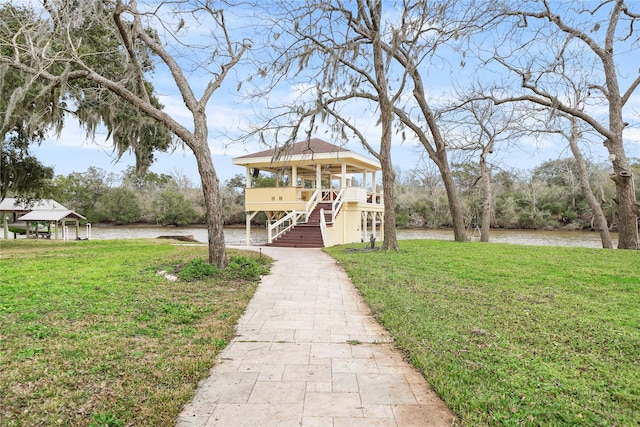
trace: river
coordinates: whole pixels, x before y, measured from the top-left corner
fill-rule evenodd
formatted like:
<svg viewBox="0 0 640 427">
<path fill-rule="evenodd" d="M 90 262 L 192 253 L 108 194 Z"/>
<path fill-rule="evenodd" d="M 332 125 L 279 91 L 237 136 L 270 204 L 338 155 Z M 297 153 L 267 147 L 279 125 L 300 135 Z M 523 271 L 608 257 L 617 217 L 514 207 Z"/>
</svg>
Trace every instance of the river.
<svg viewBox="0 0 640 427">
<path fill-rule="evenodd" d="M 545 246 L 564 246 L 601 248 L 601 241 L 598 233 L 586 231 L 550 231 L 528 230 L 492 230 L 490 236 L 490 242 Z M 92 227 L 91 234 L 92 239 L 154 238 L 170 235 L 191 236 L 200 242 L 207 242 L 207 229 L 203 226 L 173 227 L 165 227 L 145 225 L 117 226 L 97 224 Z M 429 229 L 397 229 L 398 240 L 417 239 L 433 239 L 454 241 L 453 230 Z M 231 246 L 244 246 L 246 237 L 244 228 L 225 228 L 225 242 Z M 265 230 L 253 226 L 251 236 L 252 245 L 260 245 L 265 244 L 267 239 Z M 86 228 L 81 226 L 80 233 L 81 239 L 86 237 Z M 617 233 L 611 233 L 614 240 L 614 248 L 617 243 Z M 73 230 L 70 235 L 74 236 Z"/>
</svg>

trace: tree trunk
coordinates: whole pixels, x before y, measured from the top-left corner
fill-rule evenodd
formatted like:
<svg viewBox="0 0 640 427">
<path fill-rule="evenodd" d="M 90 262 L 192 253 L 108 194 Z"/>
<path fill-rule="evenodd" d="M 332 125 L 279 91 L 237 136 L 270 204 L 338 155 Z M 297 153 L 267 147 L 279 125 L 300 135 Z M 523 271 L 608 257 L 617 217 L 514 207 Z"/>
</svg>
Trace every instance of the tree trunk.
<svg viewBox="0 0 640 427">
<path fill-rule="evenodd" d="M 617 114 L 619 110 L 610 107 L 610 128 L 614 137 L 604 142 L 608 150 L 613 167 L 614 172 L 612 178 L 615 183 L 616 189 L 616 195 L 615 199 L 618 215 L 618 228 L 619 234 L 618 249 L 632 249 L 636 250 L 640 249 L 640 244 L 638 232 L 638 217 L 639 209 L 636 203 L 632 171 L 624 150 L 622 130 L 624 127 L 621 114 Z M 615 104 L 614 100 L 609 103 Z"/>
<path fill-rule="evenodd" d="M 594 217 L 595 227 L 600 234 L 603 248 L 612 249 L 613 246 L 605 215 L 601 207 L 593 193 L 590 186 L 585 161 L 577 145 L 577 132 L 575 119 L 573 119 L 573 125 L 571 134 L 569 138 L 569 145 L 576 161 L 577 170 L 578 174 L 579 184 L 592 210 Z"/>
<path fill-rule="evenodd" d="M 486 153 L 483 152 L 480 158 L 480 167 L 482 184 L 483 198 L 483 205 L 480 242 L 489 242 L 489 237 L 492 209 L 492 200 L 491 181 L 490 172 L 486 160 Z"/>
<path fill-rule="evenodd" d="M 638 216 L 640 209 L 636 202 L 632 172 L 624 148 L 623 131 L 626 125 L 623 119 L 624 98 L 620 95 L 620 91 L 613 54 L 613 37 L 614 31 L 607 31 L 605 54 L 601 56 L 603 63 L 608 92 L 607 98 L 609 102 L 609 127 L 610 135 L 604 144 L 609 152 L 614 172 L 612 178 L 616 185 L 616 203 L 618 210 L 619 234 L 618 249 L 631 249 L 636 250 L 640 249 L 640 244 L 638 230 Z M 616 19 L 611 21 L 614 28 L 619 18 L 618 12 L 622 10 L 623 2 L 617 2 L 614 8 Z"/>
<path fill-rule="evenodd" d="M 457 242 L 464 242 L 468 240 L 465 227 L 463 211 L 461 203 L 449 165 L 447 157 L 447 145 L 441 133 L 436 119 L 426 99 L 426 93 L 422 82 L 422 78 L 417 68 L 412 68 L 410 74 L 414 84 L 413 95 L 426 121 L 433 140 L 433 146 L 421 127 L 412 122 L 406 118 L 407 116 L 402 112 L 401 119 L 408 127 L 412 128 L 425 148 L 429 156 L 437 166 L 441 175 L 445 187 L 454 230 L 454 240 Z"/>
<path fill-rule="evenodd" d="M 617 212 L 619 237 L 618 244 L 618 249 L 640 249 L 640 244 L 638 232 L 638 207 L 636 203 L 633 178 L 629 162 L 624 151 L 622 143 L 622 136 L 620 131 L 620 141 L 614 141 L 610 140 L 605 143 L 609 151 L 614 171 L 612 178 L 615 183 L 616 189 L 616 196 L 614 200 Z"/>
<path fill-rule="evenodd" d="M 212 158 L 208 144 L 208 130 L 204 108 L 193 111 L 194 123 L 194 138 L 188 145 L 193 152 L 197 162 L 199 174 L 201 178 L 203 194 L 204 196 L 208 234 L 209 263 L 219 268 L 225 268 L 227 265 L 226 248 L 223 224 L 220 187 L 218 178 L 214 168 Z"/>
<path fill-rule="evenodd" d="M 382 2 L 374 5 L 371 10 L 372 21 L 376 31 L 372 31 L 372 44 L 375 76 L 378 87 L 380 114 L 380 119 L 382 130 L 379 155 L 383 177 L 384 207 L 384 239 L 382 249 L 390 251 L 398 251 L 399 247 L 396 234 L 395 207 L 395 199 L 394 194 L 395 178 L 391 158 L 391 151 L 393 107 L 388 94 L 388 83 L 386 77 L 380 28 Z"/>
<path fill-rule="evenodd" d="M 465 228 L 463 210 L 459 195 L 447 160 L 445 150 L 438 153 L 439 156 L 436 162 L 440 170 L 447 196 L 449 208 L 452 219 L 454 234 L 454 240 L 457 242 L 464 242 L 469 240 Z"/>
<path fill-rule="evenodd" d="M 382 248 L 385 250 L 399 250 L 399 246 L 397 238 L 395 212 L 395 195 L 394 191 L 395 185 L 395 174 L 390 159 L 387 159 L 381 162 L 383 178 L 384 206 L 384 231 L 383 244 Z"/>
<path fill-rule="evenodd" d="M 612 178 L 616 184 L 616 203 L 618 214 L 618 226 L 619 234 L 618 249 L 640 249 L 640 245 L 638 233 L 638 208 L 635 202 L 635 195 L 633 189 L 633 181 L 632 176 L 621 175 L 622 169 L 618 168 L 618 173 Z"/>
<path fill-rule="evenodd" d="M 198 166 L 199 173 L 201 178 L 205 204 L 208 235 L 209 259 L 209 263 L 219 268 L 224 268 L 227 264 L 226 250 L 221 205 L 221 197 L 218 179 L 213 166 L 209 149 L 207 144 L 203 144 L 201 149 L 197 150 L 193 150 Z"/>
</svg>

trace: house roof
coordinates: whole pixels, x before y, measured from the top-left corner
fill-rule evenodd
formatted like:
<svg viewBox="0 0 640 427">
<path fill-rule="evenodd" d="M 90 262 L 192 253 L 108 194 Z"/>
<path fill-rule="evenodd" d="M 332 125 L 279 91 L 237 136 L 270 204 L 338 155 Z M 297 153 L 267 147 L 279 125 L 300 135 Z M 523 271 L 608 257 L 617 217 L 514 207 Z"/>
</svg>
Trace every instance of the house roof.
<svg viewBox="0 0 640 427">
<path fill-rule="evenodd" d="M 336 145 L 330 143 L 318 138 L 313 138 L 307 140 L 234 158 L 233 163 L 241 166 L 268 171 L 274 171 L 295 165 L 297 166 L 299 176 L 308 171 L 309 174 L 315 174 L 315 167 L 319 164 L 328 171 L 334 174 L 340 174 L 342 164 L 346 164 L 348 173 L 355 173 L 367 170 L 374 171 L 382 169 L 378 161 Z"/>
<path fill-rule="evenodd" d="M 32 211 L 18 218 L 18 221 L 59 221 L 66 218 L 81 220 L 86 220 L 85 217 L 71 210 L 65 209 L 63 210 L 48 210 L 50 211 L 36 210 Z"/>
<path fill-rule="evenodd" d="M 235 159 L 245 159 L 265 157 L 280 157 L 285 156 L 308 155 L 327 153 L 345 152 L 350 151 L 339 146 L 330 143 L 318 138 L 313 138 L 308 140 L 296 142 L 296 143 L 259 152 L 238 157 Z"/>
</svg>

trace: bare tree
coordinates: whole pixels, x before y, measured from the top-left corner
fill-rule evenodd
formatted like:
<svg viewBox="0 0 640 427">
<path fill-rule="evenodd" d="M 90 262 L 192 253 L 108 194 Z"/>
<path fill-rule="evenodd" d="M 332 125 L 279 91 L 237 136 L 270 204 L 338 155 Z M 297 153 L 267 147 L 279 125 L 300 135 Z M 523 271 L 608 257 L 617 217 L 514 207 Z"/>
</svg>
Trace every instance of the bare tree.
<svg viewBox="0 0 640 427">
<path fill-rule="evenodd" d="M 473 100 L 454 107 L 450 112 L 450 117 L 446 118 L 450 132 L 456 135 L 456 148 L 465 151 L 472 152 L 479 157 L 480 181 L 483 195 L 481 224 L 480 229 L 480 240 L 488 243 L 493 207 L 491 175 L 493 166 L 489 158 L 500 146 L 516 139 L 523 132 L 517 124 L 522 119 L 522 115 L 518 113 L 514 105 L 502 106 L 497 106 L 488 100 Z"/>
<path fill-rule="evenodd" d="M 574 116 L 557 112 L 551 114 L 547 109 L 545 117 L 539 117 L 538 121 L 542 122 L 540 127 L 528 130 L 534 133 L 545 134 L 557 134 L 567 141 L 576 164 L 567 164 L 565 176 L 571 191 L 572 208 L 576 208 L 574 188 L 578 187 L 587 201 L 592 212 L 593 218 L 592 225 L 600 234 L 603 248 L 612 249 L 613 245 L 607 219 L 600 203 L 593 192 L 589 177 L 590 176 L 585 157 L 579 145 L 581 141 L 586 143 L 585 133 L 591 130 L 590 128 L 584 129 L 585 125 Z M 574 181 L 577 174 L 577 187 Z"/>
<path fill-rule="evenodd" d="M 354 136 L 381 164 L 382 172 L 385 225 L 382 248 L 386 250 L 398 250 L 395 215 L 395 174 L 391 158 L 393 110 L 389 81 L 388 55 L 384 48 L 382 2 L 370 2 L 358 0 L 354 7 L 340 2 L 319 2 L 312 0 L 299 7 L 282 2 L 286 18 L 276 17 L 274 28 L 287 34 L 291 44 L 284 46 L 281 54 L 268 66 L 275 70 L 288 70 L 295 62 L 300 64 L 295 74 L 308 76 L 311 85 L 316 86 L 317 94 L 311 103 L 286 107 L 284 114 L 294 116 L 286 143 L 296 141 L 298 132 L 305 122 L 310 123 L 306 131 L 308 138 L 315 130 L 316 117 L 331 123 L 334 133 L 344 140 Z M 356 124 L 353 117 L 341 111 L 341 104 L 359 101 L 368 103 L 368 109 L 377 109 L 381 128 L 379 148 L 368 140 Z M 273 125 L 281 130 L 281 124 L 270 116 L 267 126 L 259 127 L 257 131 L 262 134 Z"/>
<path fill-rule="evenodd" d="M 562 135 L 568 142 L 572 153 L 576 161 L 576 165 L 578 170 L 578 178 L 580 187 L 588 202 L 594 216 L 594 227 L 599 232 L 601 237 L 602 247 L 608 249 L 612 249 L 613 245 L 606 217 L 600 204 L 591 190 L 591 186 L 588 177 L 589 177 L 585 159 L 578 145 L 582 133 L 578 126 L 578 119 L 573 116 L 568 116 L 567 119 L 571 124 L 569 132 L 562 130 Z"/>
<path fill-rule="evenodd" d="M 497 102 L 524 101 L 547 107 L 552 115 L 557 112 L 585 123 L 599 135 L 608 152 L 613 169 L 612 177 L 616 186 L 616 204 L 618 213 L 619 249 L 639 249 L 638 220 L 640 205 L 636 202 L 633 174 L 625 149 L 624 130 L 628 124 L 624 117 L 624 107 L 640 85 L 640 73 L 635 62 L 625 69 L 624 59 L 629 58 L 640 39 L 635 28 L 640 20 L 640 10 L 636 10 L 638 3 L 621 0 L 606 0 L 594 4 L 574 1 L 560 3 L 540 0 L 535 2 L 507 3 L 503 12 L 508 21 L 512 20 L 512 26 L 501 31 L 514 37 L 495 49 L 491 58 L 518 78 L 523 93 L 514 96 L 495 98 Z M 572 103 L 575 87 L 585 96 L 579 103 Z M 585 9 L 588 4 L 592 9 Z"/>
<path fill-rule="evenodd" d="M 209 262 L 219 267 L 226 266 L 226 254 L 220 200 L 220 187 L 209 149 L 206 108 L 214 92 L 219 89 L 231 69 L 239 62 L 250 45 L 245 41 L 236 42 L 232 38 L 226 24 L 223 11 L 226 3 L 201 0 L 179 1 L 163 1 L 148 5 L 139 6 L 137 0 L 127 0 L 70 2 L 62 0 L 48 0 L 44 2 L 42 22 L 23 22 L 14 33 L 2 32 L 0 42 L 2 49 L 0 63 L 37 78 L 65 93 L 68 82 L 83 79 L 92 84 L 95 90 L 106 90 L 166 127 L 192 151 L 197 161 L 206 206 L 209 241 Z M 192 126 L 187 126 L 165 112 L 152 99 L 150 87 L 144 82 L 149 63 L 155 61 L 168 69 L 185 106 L 192 118 Z M 197 45 L 183 37 L 189 34 L 185 27 L 186 20 L 190 29 L 211 31 L 203 45 Z M 204 70 L 206 82 L 198 97 L 193 79 L 187 64 L 193 64 L 194 70 Z M 114 74 L 109 58 L 126 51 L 127 62 L 120 72 Z M 100 37 L 106 46 L 104 51 L 96 51 L 96 45 L 86 46 L 93 37 Z M 116 46 L 112 47 L 112 40 L 118 40 Z"/>
<path fill-rule="evenodd" d="M 307 76 L 306 84 L 315 89 L 316 95 L 312 100 L 307 95 L 302 104 L 290 105 L 285 110 L 307 120 L 303 126 L 301 119 L 291 123 L 294 133 L 301 129 L 315 131 L 315 117 L 326 121 L 334 132 L 345 139 L 354 136 L 381 162 L 385 195 L 385 229 L 384 244 L 389 249 L 397 248 L 393 191 L 395 178 L 390 151 L 394 130 L 401 140 L 409 138 L 419 141 L 438 168 L 446 188 L 456 241 L 467 241 L 462 208 L 447 158 L 448 144 L 441 132 L 426 82 L 431 61 L 437 60 L 440 49 L 479 29 L 483 20 L 483 6 L 480 1 L 446 1 L 434 2 L 406 0 L 392 4 L 386 2 L 359 0 L 355 2 L 306 0 L 305 4 L 281 2 L 282 15 L 274 16 L 274 35 L 294 42 L 282 46 L 266 74 L 277 74 L 282 69 L 297 77 Z M 366 139 L 367 114 L 377 117 L 381 130 L 380 145 Z M 280 127 L 271 117 L 270 127 Z M 450 54 L 456 47 L 447 46 Z"/>
</svg>

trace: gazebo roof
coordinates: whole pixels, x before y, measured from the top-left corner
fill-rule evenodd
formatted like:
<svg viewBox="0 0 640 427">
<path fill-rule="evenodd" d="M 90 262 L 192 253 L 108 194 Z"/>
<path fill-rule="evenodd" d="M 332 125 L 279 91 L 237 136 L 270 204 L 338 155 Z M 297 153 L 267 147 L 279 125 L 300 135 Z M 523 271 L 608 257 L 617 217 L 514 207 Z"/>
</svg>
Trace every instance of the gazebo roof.
<svg viewBox="0 0 640 427">
<path fill-rule="evenodd" d="M 71 210 L 66 209 L 64 210 L 52 210 L 48 211 L 40 210 L 35 210 L 28 213 L 17 219 L 20 221 L 58 221 L 69 218 L 80 220 L 86 220 L 85 217 Z"/>
<path fill-rule="evenodd" d="M 42 211 L 69 210 L 68 209 L 56 201 L 51 199 L 46 199 L 36 200 L 31 203 L 20 202 L 15 198 L 4 198 L 0 203 L 0 212 L 19 212 Z"/>
<path fill-rule="evenodd" d="M 36 200 L 30 203 L 20 202 L 15 198 L 6 198 L 0 202 L 0 212 L 5 212 L 26 213 L 18 218 L 19 221 L 39 221 L 46 222 L 59 221 L 63 219 L 87 220 L 85 217 L 66 207 L 54 200 L 50 199 L 46 199 Z"/>
<path fill-rule="evenodd" d="M 249 167 L 267 171 L 276 171 L 285 167 L 297 166 L 300 171 L 307 169 L 311 172 L 315 170 L 315 165 L 320 164 L 333 173 L 340 173 L 342 163 L 347 164 L 347 173 L 360 172 L 364 170 L 376 171 L 381 169 L 378 161 L 336 145 L 330 143 L 318 138 L 313 138 L 307 140 L 234 158 L 233 163 L 237 165 Z"/>
</svg>

